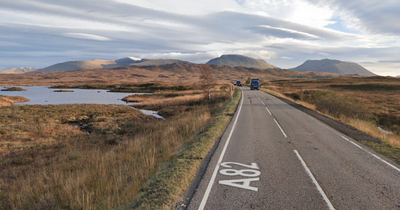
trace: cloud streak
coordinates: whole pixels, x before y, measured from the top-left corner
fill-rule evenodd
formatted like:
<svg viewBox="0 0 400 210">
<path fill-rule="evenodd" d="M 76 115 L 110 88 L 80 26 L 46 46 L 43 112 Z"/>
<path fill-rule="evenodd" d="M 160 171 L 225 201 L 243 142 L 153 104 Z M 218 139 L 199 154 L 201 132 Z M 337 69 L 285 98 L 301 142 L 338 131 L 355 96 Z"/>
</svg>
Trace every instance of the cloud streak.
<svg viewBox="0 0 400 210">
<path fill-rule="evenodd" d="M 9 68 L 22 66 L 43 67 L 59 62 L 71 60 L 116 59 L 129 56 L 145 58 L 172 57 L 195 62 L 204 62 L 221 54 L 236 53 L 264 59 L 271 64 L 286 68 L 293 67 L 309 59 L 330 58 L 372 63 L 369 68 L 379 74 L 386 74 L 387 70 L 379 72 L 381 66 L 389 63 L 380 61 L 398 60 L 395 55 L 399 55 L 400 15 L 396 13 L 400 7 L 391 1 L 385 2 L 374 0 L 368 2 L 357 0 L 349 2 L 342 0 L 289 0 L 285 1 L 271 0 L 267 1 L 257 0 L 222 0 L 217 2 L 210 0 L 173 0 L 166 2 L 162 0 L 117 0 L 75 0 L 63 1 L 41 0 L 22 0 L 16 1 L 0 0 L 0 55 L 1 61 L 0 68 Z M 392 65 L 387 65 L 385 69 L 395 68 Z"/>
</svg>

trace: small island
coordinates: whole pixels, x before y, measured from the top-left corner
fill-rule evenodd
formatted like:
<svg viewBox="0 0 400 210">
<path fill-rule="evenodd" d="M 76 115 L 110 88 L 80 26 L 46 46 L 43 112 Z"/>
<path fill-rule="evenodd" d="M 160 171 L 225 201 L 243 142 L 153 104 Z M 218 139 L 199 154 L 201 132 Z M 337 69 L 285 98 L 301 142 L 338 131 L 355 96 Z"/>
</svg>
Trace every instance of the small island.
<svg viewBox="0 0 400 210">
<path fill-rule="evenodd" d="M 1 91 L 26 91 L 28 90 L 18 87 L 8 87 L 10 88 L 1 89 Z"/>
<path fill-rule="evenodd" d="M 62 89 L 58 90 L 54 90 L 54 92 L 75 92 L 72 90 L 67 90 Z"/>
<path fill-rule="evenodd" d="M 28 99 L 23 97 L 17 96 L 8 96 L 0 95 L 0 107 L 7 106 L 11 106 L 15 103 L 26 102 L 30 100 Z"/>
</svg>

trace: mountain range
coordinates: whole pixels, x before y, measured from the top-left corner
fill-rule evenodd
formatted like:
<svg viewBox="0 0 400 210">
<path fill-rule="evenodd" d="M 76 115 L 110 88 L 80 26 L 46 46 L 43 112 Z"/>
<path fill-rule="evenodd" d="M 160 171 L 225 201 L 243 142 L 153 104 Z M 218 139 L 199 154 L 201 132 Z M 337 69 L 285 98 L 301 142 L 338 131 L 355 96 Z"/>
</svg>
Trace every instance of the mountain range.
<svg viewBox="0 0 400 210">
<path fill-rule="evenodd" d="M 0 71 L 0 74 L 11 73 L 19 74 L 24 73 L 57 72 L 61 72 L 88 69 L 113 69 L 122 67 L 137 66 L 155 66 L 179 63 L 189 63 L 189 62 L 176 59 L 140 59 L 132 57 L 128 57 L 115 60 L 95 60 L 87 61 L 83 60 L 79 61 L 70 61 L 56 64 L 40 69 L 29 68 L 9 69 Z M 300 66 L 290 69 L 293 71 L 300 71 L 323 72 L 345 75 L 372 76 L 376 76 L 374 74 L 358 64 L 350 62 L 345 62 L 337 60 L 324 59 L 322 60 L 308 60 Z M 279 68 L 264 61 L 265 60 L 251 58 L 246 56 L 238 55 L 223 55 L 221 56 L 210 60 L 205 64 L 214 65 L 219 65 L 235 67 L 241 67 L 261 69 L 281 69 Z"/>
<path fill-rule="evenodd" d="M 132 83 L 141 83 L 157 81 L 171 83 L 198 83 L 201 75 L 201 70 L 204 64 L 197 64 L 186 62 L 161 65 L 136 66 L 120 67 L 112 69 L 88 69 L 76 71 L 53 72 L 49 72 L 18 74 L 0 74 L 0 85 L 8 86 L 17 85 L 44 85 L 67 84 L 109 84 Z M 216 80 L 222 83 L 237 80 L 244 82 L 249 78 L 258 78 L 265 81 L 274 80 L 281 80 L 295 78 L 316 79 L 340 77 L 340 75 L 331 73 L 303 71 L 299 72 L 281 69 L 264 69 L 244 67 L 243 66 L 233 67 L 224 65 L 210 64 L 210 67 Z"/>
</svg>

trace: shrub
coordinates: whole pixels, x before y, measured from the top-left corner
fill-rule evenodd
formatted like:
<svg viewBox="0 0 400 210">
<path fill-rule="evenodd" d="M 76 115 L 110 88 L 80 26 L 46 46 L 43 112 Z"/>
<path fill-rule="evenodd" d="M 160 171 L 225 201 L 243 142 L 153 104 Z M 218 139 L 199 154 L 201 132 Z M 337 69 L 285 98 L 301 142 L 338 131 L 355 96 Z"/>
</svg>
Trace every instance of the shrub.
<svg viewBox="0 0 400 210">
<path fill-rule="evenodd" d="M 313 90 L 306 90 L 296 93 L 286 94 L 294 99 L 298 99 L 315 105 L 317 110 L 327 114 L 331 115 L 336 118 L 340 118 L 343 116 L 350 118 L 365 120 L 369 121 L 373 120 L 373 116 L 363 104 L 355 99 L 340 95 L 334 92 L 329 91 Z"/>
</svg>

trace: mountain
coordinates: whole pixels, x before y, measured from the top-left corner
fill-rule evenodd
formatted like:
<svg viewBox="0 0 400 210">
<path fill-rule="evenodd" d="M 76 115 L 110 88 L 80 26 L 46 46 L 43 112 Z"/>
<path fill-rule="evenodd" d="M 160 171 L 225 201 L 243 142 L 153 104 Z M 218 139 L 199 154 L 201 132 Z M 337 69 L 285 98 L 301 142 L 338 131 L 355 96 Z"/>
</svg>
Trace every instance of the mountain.
<svg viewBox="0 0 400 210">
<path fill-rule="evenodd" d="M 32 73 L 47 72 L 59 72 L 79 70 L 86 69 L 110 69 L 127 66 L 139 66 L 158 65 L 173 64 L 171 63 L 187 62 L 176 59 L 139 59 L 132 57 L 121 58 L 123 59 L 111 60 L 95 60 L 87 61 L 83 60 L 79 61 L 71 61 L 55 64 L 32 72 Z"/>
<path fill-rule="evenodd" d="M 197 64 L 186 62 L 177 63 L 162 65 L 136 66 L 138 65 L 127 66 L 111 69 L 89 69 L 76 71 L 54 72 L 49 72 L 30 74 L 0 74 L 0 85 L 6 86 L 21 85 L 44 85 L 67 84 L 110 84 L 154 82 L 155 81 L 171 83 L 198 83 L 201 75 L 201 70 L 204 64 Z M 244 83 L 248 78 L 258 78 L 264 81 L 288 79 L 300 78 L 307 79 L 316 79 L 340 77 L 340 75 L 336 74 L 321 72 L 315 72 L 303 71 L 299 72 L 281 69 L 272 68 L 268 69 L 250 68 L 241 66 L 237 67 L 233 67 L 224 65 L 209 64 L 211 70 L 215 78 L 219 83 L 230 82 L 238 80 Z"/>
<path fill-rule="evenodd" d="M 131 65 L 142 66 L 159 65 L 163 65 L 177 63 L 184 63 L 188 61 L 184 61 L 176 59 L 141 59 L 141 60 L 134 63 Z"/>
<path fill-rule="evenodd" d="M 31 73 L 46 72 L 61 72 L 78 70 L 85 69 L 102 69 L 105 67 L 103 66 L 114 65 L 116 61 L 98 60 L 87 61 L 81 60 L 83 61 L 70 61 L 56 64 L 49 66 L 45 68 L 39 69 Z"/>
<path fill-rule="evenodd" d="M 2 70 L 0 70 L 0 74 L 21 74 L 34 71 L 37 70 L 38 70 L 38 68 L 26 67 L 22 67 L 20 68 L 14 68 Z"/>
<path fill-rule="evenodd" d="M 263 60 L 259 59 L 256 59 L 240 55 L 222 55 L 221 57 L 212 59 L 205 64 L 216 64 L 230 66 L 236 67 L 240 66 L 252 68 L 266 69 L 271 68 L 277 68 L 276 66 L 269 64 Z"/>
<path fill-rule="evenodd" d="M 400 78 L 400 75 L 399 75 L 397 76 L 396 77 L 396 78 Z"/>
<path fill-rule="evenodd" d="M 297 71 L 303 71 L 324 72 L 334 73 L 344 75 L 350 75 L 371 76 L 376 76 L 375 74 L 369 71 L 360 65 L 355 63 L 349 62 L 345 62 L 337 60 L 324 59 L 322 60 L 307 60 L 306 62 L 299 66 L 295 68 L 294 68 L 290 70 Z"/>
</svg>

